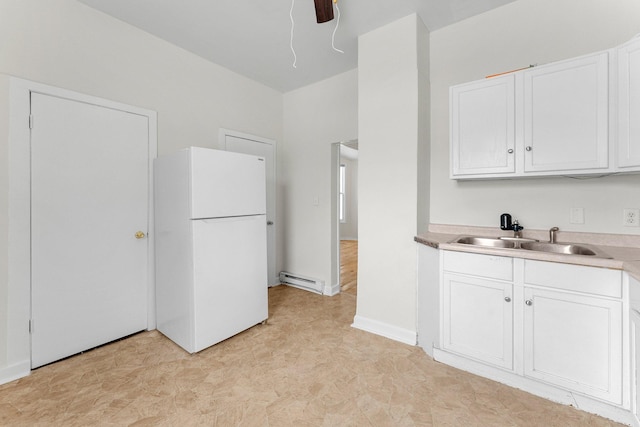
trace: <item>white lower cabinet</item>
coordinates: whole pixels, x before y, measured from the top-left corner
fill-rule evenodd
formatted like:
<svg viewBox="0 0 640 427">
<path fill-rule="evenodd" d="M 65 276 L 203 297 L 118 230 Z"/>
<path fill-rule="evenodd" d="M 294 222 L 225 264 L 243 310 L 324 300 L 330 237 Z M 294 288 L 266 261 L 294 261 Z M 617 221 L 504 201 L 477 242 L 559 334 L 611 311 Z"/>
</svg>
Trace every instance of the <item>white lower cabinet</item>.
<svg viewBox="0 0 640 427">
<path fill-rule="evenodd" d="M 631 354 L 632 392 L 633 396 L 632 405 L 632 410 L 634 419 L 636 425 L 640 425 L 640 355 L 640 313 L 636 310 L 632 310 L 630 316 L 631 344 Z"/>
<path fill-rule="evenodd" d="M 568 401 L 592 399 L 596 413 L 602 413 L 600 406 L 607 404 L 628 412 L 630 405 L 629 380 L 625 381 L 628 341 L 625 335 L 628 323 L 626 283 L 618 270 L 442 250 L 440 299 L 441 345 L 436 358 L 487 376 L 545 396 L 574 396 Z M 640 312 L 636 318 L 640 329 Z M 636 361 L 640 364 L 640 355 L 636 354 Z"/>
<path fill-rule="evenodd" d="M 631 407 L 634 421 L 636 426 L 640 426 L 640 281 L 625 274 L 625 280 L 627 280 L 629 285 L 630 303 L 630 337 L 631 391 Z"/>
<path fill-rule="evenodd" d="M 478 361 L 509 370 L 513 370 L 513 309 L 512 305 L 513 269 L 511 258 L 482 255 L 459 252 L 445 251 L 442 257 L 442 333 L 442 348 Z"/>
<path fill-rule="evenodd" d="M 446 349 L 486 363 L 510 370 L 513 368 L 513 333 L 512 284 L 504 282 L 456 274 L 444 273 L 444 300 L 443 313 L 445 317 L 442 346 Z"/>
<path fill-rule="evenodd" d="M 524 334 L 525 376 L 539 380 L 617 404 L 622 404 L 622 301 L 553 290 L 525 287 Z"/>
<path fill-rule="evenodd" d="M 623 374 L 623 292 L 622 272 L 618 270 L 527 260 L 521 260 L 524 266 L 523 284 L 524 290 L 523 318 L 524 356 L 524 375 L 573 391 L 619 405 L 622 404 Z"/>
</svg>

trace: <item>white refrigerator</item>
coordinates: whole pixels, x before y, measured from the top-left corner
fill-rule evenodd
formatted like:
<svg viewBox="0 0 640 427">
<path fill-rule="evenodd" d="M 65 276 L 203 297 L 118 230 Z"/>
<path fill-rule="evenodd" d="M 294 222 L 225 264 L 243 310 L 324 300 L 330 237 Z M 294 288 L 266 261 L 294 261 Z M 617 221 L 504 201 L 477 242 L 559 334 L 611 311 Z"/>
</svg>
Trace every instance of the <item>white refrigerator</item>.
<svg viewBox="0 0 640 427">
<path fill-rule="evenodd" d="M 266 320 L 268 316 L 268 296 L 265 163 L 263 158 L 250 155 L 210 149 L 192 147 L 156 159 L 154 167 L 156 268 L 156 295 L 157 329 L 170 339 L 190 353 L 198 352 Z"/>
</svg>

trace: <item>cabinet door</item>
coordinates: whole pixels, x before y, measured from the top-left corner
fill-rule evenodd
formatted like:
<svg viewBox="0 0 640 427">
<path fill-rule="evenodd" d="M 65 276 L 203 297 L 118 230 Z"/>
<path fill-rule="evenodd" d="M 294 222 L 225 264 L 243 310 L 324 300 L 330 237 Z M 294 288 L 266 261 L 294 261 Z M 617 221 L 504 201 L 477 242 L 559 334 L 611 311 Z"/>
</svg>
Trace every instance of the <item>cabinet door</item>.
<svg viewBox="0 0 640 427">
<path fill-rule="evenodd" d="M 453 87 L 450 91 L 451 123 L 451 177 L 480 174 L 503 174 L 515 172 L 514 151 L 514 141 L 515 133 L 514 126 L 515 112 L 514 75 L 500 77 Z"/>
<path fill-rule="evenodd" d="M 622 404 L 622 301 L 587 296 L 552 290 L 525 287 L 524 332 L 525 375 L 552 384 L 617 404 Z"/>
<path fill-rule="evenodd" d="M 640 426 L 640 281 L 626 273 L 623 274 L 623 282 L 626 282 L 629 290 L 629 304 L 630 342 L 630 364 L 631 408 L 634 418 L 636 426 Z"/>
<path fill-rule="evenodd" d="M 444 273 L 443 300 L 443 349 L 450 351 L 496 366 L 510 370 L 513 370 L 513 323 L 512 284 L 508 283 L 449 273 Z"/>
<path fill-rule="evenodd" d="M 631 379 L 632 391 L 632 412 L 637 423 L 640 424 L 640 361 L 640 312 L 632 309 L 630 315 L 631 349 L 631 371 L 632 375 Z"/>
<path fill-rule="evenodd" d="M 640 169 L 640 43 L 640 37 L 622 46 L 618 51 L 618 153 L 618 166 L 622 168 L 635 167 Z"/>
<path fill-rule="evenodd" d="M 533 68 L 523 73 L 524 83 L 524 128 L 525 172 L 548 171 L 573 171 L 608 168 L 608 52 L 550 65 Z"/>
</svg>

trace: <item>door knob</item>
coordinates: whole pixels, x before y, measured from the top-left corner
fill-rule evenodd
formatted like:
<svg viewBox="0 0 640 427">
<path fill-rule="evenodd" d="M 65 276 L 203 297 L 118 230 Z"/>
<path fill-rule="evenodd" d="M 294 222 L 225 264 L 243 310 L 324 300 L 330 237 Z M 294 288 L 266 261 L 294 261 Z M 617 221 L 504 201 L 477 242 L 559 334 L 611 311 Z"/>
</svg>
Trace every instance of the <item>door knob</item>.
<svg viewBox="0 0 640 427">
<path fill-rule="evenodd" d="M 145 233 L 141 231 L 139 231 L 135 233 L 135 238 L 137 239 L 141 239 L 145 237 Z"/>
<path fill-rule="evenodd" d="M 528 307 L 529 306 L 533 305 L 533 301 L 531 300 L 526 300 L 525 303 Z"/>
<path fill-rule="evenodd" d="M 507 302 L 511 302 L 511 298 L 507 296 L 508 297 L 506 297 L 503 299 Z"/>
<path fill-rule="evenodd" d="M 272 221 L 267 221 L 267 225 L 272 225 L 275 223 Z"/>
</svg>

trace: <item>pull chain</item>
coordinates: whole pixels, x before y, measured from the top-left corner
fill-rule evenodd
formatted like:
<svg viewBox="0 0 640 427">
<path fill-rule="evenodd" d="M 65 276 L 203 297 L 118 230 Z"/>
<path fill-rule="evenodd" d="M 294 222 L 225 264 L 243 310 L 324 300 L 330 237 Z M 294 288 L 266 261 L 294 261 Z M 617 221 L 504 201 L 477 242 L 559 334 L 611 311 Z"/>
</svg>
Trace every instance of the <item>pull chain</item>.
<svg viewBox="0 0 640 427">
<path fill-rule="evenodd" d="M 339 49 L 335 47 L 335 35 L 338 29 L 340 21 L 340 10 L 337 3 L 337 0 L 332 0 L 335 5 L 337 13 L 337 16 L 336 25 L 333 32 L 332 37 L 332 48 L 336 51 L 340 53 L 344 53 L 344 51 Z"/>
<path fill-rule="evenodd" d="M 290 48 L 293 54 L 294 59 L 293 64 L 293 68 L 297 68 L 296 64 L 297 60 L 297 56 L 293 45 L 294 30 L 295 22 L 294 24 L 293 12 L 295 1 L 296 0 L 292 0 L 290 11 L 291 28 L 290 35 Z"/>
</svg>

